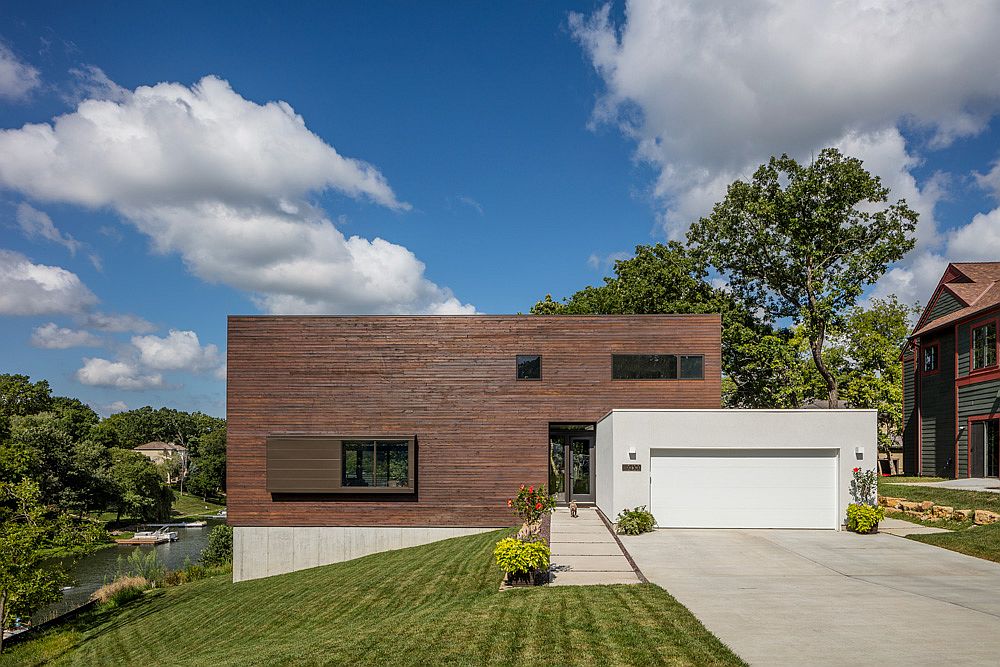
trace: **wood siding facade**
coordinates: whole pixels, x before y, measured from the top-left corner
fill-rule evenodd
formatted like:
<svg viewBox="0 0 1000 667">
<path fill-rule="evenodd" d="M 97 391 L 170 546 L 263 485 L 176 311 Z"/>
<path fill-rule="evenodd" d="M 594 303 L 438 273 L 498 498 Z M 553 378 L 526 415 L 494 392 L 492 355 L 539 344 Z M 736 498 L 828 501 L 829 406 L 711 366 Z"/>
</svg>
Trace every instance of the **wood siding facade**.
<svg viewBox="0 0 1000 667">
<path fill-rule="evenodd" d="M 228 518 L 232 526 L 449 526 L 486 527 L 510 525 L 513 521 L 505 503 L 520 483 L 546 484 L 548 474 L 549 426 L 553 423 L 594 423 L 613 408 L 719 408 L 721 400 L 721 324 L 719 315 L 654 315 L 650 316 L 510 316 L 346 317 L 236 316 L 229 318 L 227 403 L 228 429 Z M 267 438 L 285 433 L 315 436 L 403 434 L 416 439 L 415 488 L 412 494 L 361 497 L 330 493 L 270 493 L 267 488 Z M 612 380 L 612 357 L 612 353 L 704 355 L 704 380 Z M 515 357 L 526 354 L 542 355 L 542 380 L 516 380 Z"/>
</svg>

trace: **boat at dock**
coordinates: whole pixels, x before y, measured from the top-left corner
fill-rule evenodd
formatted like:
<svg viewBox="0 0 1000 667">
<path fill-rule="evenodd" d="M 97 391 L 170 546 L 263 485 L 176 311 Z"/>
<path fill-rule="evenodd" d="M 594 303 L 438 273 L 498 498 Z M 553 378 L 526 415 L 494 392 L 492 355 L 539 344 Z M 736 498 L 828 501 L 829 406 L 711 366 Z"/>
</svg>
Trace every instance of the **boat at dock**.
<svg viewBox="0 0 1000 667">
<path fill-rule="evenodd" d="M 115 542 L 120 545 L 155 545 L 167 542 L 177 541 L 179 534 L 175 531 L 167 531 L 162 528 L 154 531 L 141 531 L 134 533 L 131 538 L 116 539 Z"/>
</svg>

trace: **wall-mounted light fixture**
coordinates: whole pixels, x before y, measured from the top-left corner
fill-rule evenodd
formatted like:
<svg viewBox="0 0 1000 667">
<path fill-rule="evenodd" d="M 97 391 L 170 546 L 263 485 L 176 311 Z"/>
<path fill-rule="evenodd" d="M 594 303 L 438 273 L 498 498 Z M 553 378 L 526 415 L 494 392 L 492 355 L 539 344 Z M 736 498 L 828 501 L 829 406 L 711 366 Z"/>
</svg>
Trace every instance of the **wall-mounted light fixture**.
<svg viewBox="0 0 1000 667">
<path fill-rule="evenodd" d="M 858 458 L 863 458 L 865 450 L 866 449 L 862 446 L 859 446 L 855 447 L 855 453 Z"/>
<path fill-rule="evenodd" d="M 630 460 L 635 460 L 637 456 L 636 448 L 634 447 L 630 447 L 628 451 L 628 455 Z"/>
</svg>

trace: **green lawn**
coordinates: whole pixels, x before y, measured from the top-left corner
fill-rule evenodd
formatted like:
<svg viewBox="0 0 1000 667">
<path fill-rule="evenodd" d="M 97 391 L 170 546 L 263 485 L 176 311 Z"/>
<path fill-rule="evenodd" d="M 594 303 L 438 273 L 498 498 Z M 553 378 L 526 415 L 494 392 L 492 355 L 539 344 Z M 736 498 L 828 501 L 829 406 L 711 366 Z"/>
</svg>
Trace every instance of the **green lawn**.
<svg viewBox="0 0 1000 667">
<path fill-rule="evenodd" d="M 946 481 L 947 478 L 937 477 L 928 477 L 910 476 L 900 475 L 902 476 L 880 477 L 879 481 L 880 486 L 884 484 L 915 483 L 926 482 L 935 482 Z"/>
<path fill-rule="evenodd" d="M 500 574 L 492 560 L 492 548 L 503 530 L 368 557 L 344 563 L 233 585 L 226 575 L 151 593 L 115 614 L 92 614 L 1 655 L 0 666 L 52 663 L 66 665 L 138 664 L 231 665 L 401 664 L 426 666 L 442 664 L 605 665 L 744 665 L 686 609 L 656 585 L 565 587 L 546 587 L 498 592 Z"/>
<path fill-rule="evenodd" d="M 948 533 L 942 533 L 923 535 L 912 535 L 908 538 L 922 542 L 992 561 L 1000 562 L 1000 524 L 991 524 Z"/>
<path fill-rule="evenodd" d="M 1000 513 L 1000 493 L 995 493 L 980 491 L 969 491 L 953 489 L 917 486 L 905 484 L 894 485 L 890 483 L 880 482 L 879 487 L 879 493 L 884 496 L 903 498 L 913 501 L 931 500 L 937 504 L 951 506 L 957 509 L 984 509 Z"/>
<path fill-rule="evenodd" d="M 198 517 L 206 515 L 213 515 L 227 506 L 211 501 L 203 501 L 201 497 L 185 493 L 182 494 L 175 490 L 174 493 L 174 501 L 172 505 L 172 511 L 173 519 L 185 519 Z"/>
</svg>

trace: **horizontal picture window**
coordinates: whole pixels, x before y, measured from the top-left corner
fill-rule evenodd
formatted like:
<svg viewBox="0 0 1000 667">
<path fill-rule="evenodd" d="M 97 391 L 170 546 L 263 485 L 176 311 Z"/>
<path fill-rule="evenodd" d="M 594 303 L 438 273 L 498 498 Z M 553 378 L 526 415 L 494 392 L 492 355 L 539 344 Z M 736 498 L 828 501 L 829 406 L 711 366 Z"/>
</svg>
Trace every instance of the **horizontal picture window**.
<svg viewBox="0 0 1000 667">
<path fill-rule="evenodd" d="M 681 379 L 704 379 L 704 355 L 646 354 L 612 354 L 612 378 L 624 380 L 658 380 Z"/>
</svg>

